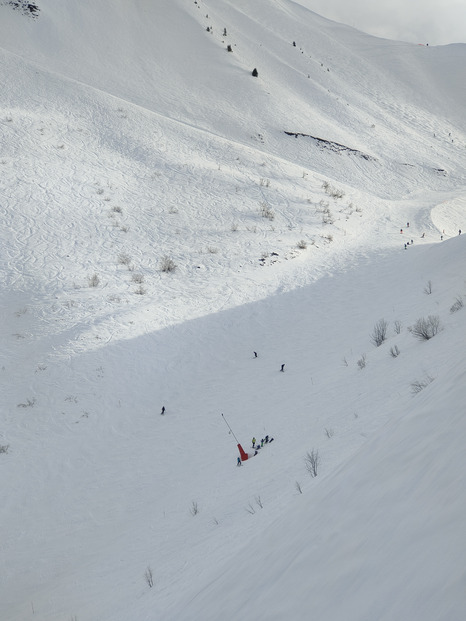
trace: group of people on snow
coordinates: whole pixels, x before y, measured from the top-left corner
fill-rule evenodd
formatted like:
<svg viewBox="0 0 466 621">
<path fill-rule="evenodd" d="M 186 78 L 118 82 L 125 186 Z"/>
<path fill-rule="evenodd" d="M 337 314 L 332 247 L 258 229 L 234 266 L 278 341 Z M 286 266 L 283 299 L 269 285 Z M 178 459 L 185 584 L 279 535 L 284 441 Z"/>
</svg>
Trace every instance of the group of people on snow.
<svg viewBox="0 0 466 621">
<path fill-rule="evenodd" d="M 258 442 L 254 436 L 252 439 L 252 448 L 255 450 L 254 455 L 257 455 L 260 449 L 264 447 L 264 444 L 268 444 L 274 441 L 274 437 L 269 437 L 269 435 L 267 435 L 259 441 Z M 241 457 L 237 457 L 237 465 L 240 466 L 242 465 Z"/>
<path fill-rule="evenodd" d="M 407 247 L 407 246 L 415 244 L 413 239 L 409 240 L 405 243 L 404 244 L 404 248 L 406 251 Z M 445 232 L 445 230 L 444 229 L 440 237 L 440 240 L 443 241 Z M 421 236 L 421 240 L 425 238 L 425 233 L 424 232 Z M 457 234 L 461 235 L 462 232 L 460 228 Z M 409 222 L 408 221 L 405 228 L 409 228 Z M 402 227 L 400 230 L 400 234 L 403 234 L 403 230 Z"/>
</svg>

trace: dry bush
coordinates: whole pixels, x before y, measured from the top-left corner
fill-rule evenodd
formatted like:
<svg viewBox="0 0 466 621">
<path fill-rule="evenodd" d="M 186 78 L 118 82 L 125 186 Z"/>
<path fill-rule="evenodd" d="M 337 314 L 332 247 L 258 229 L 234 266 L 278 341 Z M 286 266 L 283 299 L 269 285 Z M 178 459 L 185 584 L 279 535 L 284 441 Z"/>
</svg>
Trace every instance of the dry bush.
<svg viewBox="0 0 466 621">
<path fill-rule="evenodd" d="M 88 277 L 88 286 L 92 288 L 94 288 L 98 286 L 100 282 L 100 278 L 99 277 L 96 273 Z"/>
<path fill-rule="evenodd" d="M 388 322 L 384 319 L 380 319 L 375 325 L 372 333 L 370 337 L 373 344 L 377 347 L 381 346 L 385 341 L 387 337 Z"/>
<path fill-rule="evenodd" d="M 426 318 L 419 318 L 414 325 L 409 328 L 409 330 L 413 335 L 416 339 L 417 338 L 422 341 L 430 340 L 434 336 L 439 332 L 441 328 L 440 319 L 438 315 L 430 315 Z"/>
<path fill-rule="evenodd" d="M 318 450 L 312 449 L 312 451 L 307 453 L 305 457 L 305 462 L 306 468 L 310 474 L 313 478 L 317 476 L 318 471 L 318 467 L 320 463 L 320 459 Z"/>
<path fill-rule="evenodd" d="M 273 210 L 272 210 L 266 202 L 262 202 L 260 208 L 260 212 L 261 216 L 271 221 L 273 221 L 275 217 Z"/>
<path fill-rule="evenodd" d="M 175 271 L 177 266 L 176 265 L 172 258 L 166 255 L 161 259 L 160 264 L 160 269 L 162 272 L 169 273 Z"/>
<path fill-rule="evenodd" d="M 463 308 L 464 304 L 463 298 L 461 296 L 457 296 L 454 303 L 453 304 L 450 308 L 450 313 L 452 313 L 456 312 L 462 308 Z"/>
<path fill-rule="evenodd" d="M 131 261 L 131 257 L 128 254 L 124 253 L 120 253 L 118 256 L 118 263 L 122 265 L 130 265 Z"/>
</svg>

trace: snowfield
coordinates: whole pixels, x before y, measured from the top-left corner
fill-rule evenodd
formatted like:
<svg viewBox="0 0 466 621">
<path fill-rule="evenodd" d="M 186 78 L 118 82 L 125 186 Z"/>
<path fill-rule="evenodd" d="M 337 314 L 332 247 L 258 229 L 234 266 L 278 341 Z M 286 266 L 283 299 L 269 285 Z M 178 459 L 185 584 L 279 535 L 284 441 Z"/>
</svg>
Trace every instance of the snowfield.
<svg viewBox="0 0 466 621">
<path fill-rule="evenodd" d="M 460 621 L 466 617 L 465 459 L 466 309 L 466 44 L 422 47 L 373 37 L 315 15 L 299 2 L 260 0 L 81 1 L 37 0 L 33 15 L 0 2 L 0 303 L 1 307 L 0 510 L 0 621 L 216 621 L 220 619 L 358 621 Z M 252 454 L 251 438 L 275 438 L 237 468 L 237 441 Z M 421 319 L 434 330 L 426 340 L 415 336 Z M 316 456 L 317 477 L 308 472 L 306 455 Z M 382 344 L 374 345 L 377 326 L 384 326 Z"/>
</svg>

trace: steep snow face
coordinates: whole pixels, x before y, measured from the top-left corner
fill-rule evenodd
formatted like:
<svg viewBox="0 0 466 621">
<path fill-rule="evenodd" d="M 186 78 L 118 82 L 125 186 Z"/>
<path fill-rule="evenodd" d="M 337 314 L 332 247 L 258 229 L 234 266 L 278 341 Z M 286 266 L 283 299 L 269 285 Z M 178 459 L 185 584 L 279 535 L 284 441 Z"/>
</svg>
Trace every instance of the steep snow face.
<svg viewBox="0 0 466 621">
<path fill-rule="evenodd" d="M 380 157 L 392 157 L 404 163 L 414 164 L 420 147 L 431 148 L 434 134 L 441 136 L 462 130 L 465 75 L 465 46 L 430 48 L 375 39 L 321 18 L 295 3 L 260 0 L 254 3 L 225 1 L 214 5 L 176 0 L 145 1 L 134 3 L 104 0 L 98 3 L 64 3 L 56 0 L 41 3 L 40 20 L 27 20 L 3 9 L 1 29 L 3 47 L 54 71 L 166 116 L 248 144 L 259 134 L 266 138 L 268 150 L 281 155 L 284 148 L 304 163 L 309 154 L 297 154 L 282 138 L 283 130 L 300 131 L 342 143 Z M 435 150 L 431 159 L 433 166 L 444 166 Z M 258 69 L 258 79 L 251 78 L 253 67 Z"/>
<path fill-rule="evenodd" d="M 114 1 L 41 1 L 34 20 L 0 5 L 0 255 L 1 357 L 0 466 L 2 470 L 0 618 L 15 621 L 166 619 L 309 619 L 309 608 L 328 621 L 422 616 L 424 621 L 465 618 L 463 517 L 466 507 L 461 475 L 464 469 L 465 281 L 466 149 L 464 106 L 465 46 L 426 48 L 378 40 L 324 19 L 292 2 Z M 252 437 L 275 436 L 274 442 L 238 469 L 236 440 L 224 423 L 225 417 L 246 450 Z M 440 331 L 426 342 L 415 339 L 409 328 L 429 315 L 439 321 Z M 318 477 L 309 477 L 303 458 L 312 449 L 320 454 Z M 370 335 L 379 320 L 387 321 L 386 342 L 375 348 Z"/>
</svg>

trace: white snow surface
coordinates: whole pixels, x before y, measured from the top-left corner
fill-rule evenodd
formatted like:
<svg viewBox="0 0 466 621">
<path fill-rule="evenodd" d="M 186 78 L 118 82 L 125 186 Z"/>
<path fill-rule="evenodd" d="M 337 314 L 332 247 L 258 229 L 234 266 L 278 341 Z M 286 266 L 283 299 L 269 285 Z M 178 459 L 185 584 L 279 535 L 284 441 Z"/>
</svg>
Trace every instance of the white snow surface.
<svg viewBox="0 0 466 621">
<path fill-rule="evenodd" d="M 36 1 L 39 11 L 34 18 L 0 2 L 0 220 L 1 388 L 0 429 L 0 621 L 211 621 L 224 620 L 461 621 L 466 618 L 465 444 L 466 242 L 466 45 L 419 46 L 375 38 L 321 17 L 292 0 Z M 410 328 L 427 317 L 438 318 L 440 331 L 427 341 L 415 338 Z M 237 440 L 252 454 L 251 437 L 275 439 L 237 468 Z M 387 324 L 387 340 L 377 348 L 370 338 L 382 318 Z M 309 475 L 304 457 L 313 451 L 319 454 L 317 477 Z M 161 268 L 168 259 L 177 267 L 170 272 Z"/>
</svg>

